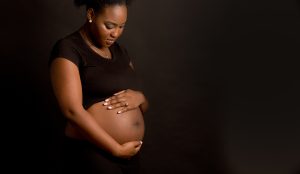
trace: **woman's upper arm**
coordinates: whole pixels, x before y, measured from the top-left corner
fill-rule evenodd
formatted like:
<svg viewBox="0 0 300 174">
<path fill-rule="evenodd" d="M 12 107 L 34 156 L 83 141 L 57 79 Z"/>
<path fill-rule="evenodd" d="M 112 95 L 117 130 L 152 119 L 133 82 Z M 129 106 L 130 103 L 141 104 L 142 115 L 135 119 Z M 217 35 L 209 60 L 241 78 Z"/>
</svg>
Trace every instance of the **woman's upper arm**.
<svg viewBox="0 0 300 174">
<path fill-rule="evenodd" d="M 53 59 L 50 65 L 50 72 L 51 80 L 54 92 L 57 99 L 60 107 L 63 113 L 79 130 L 85 138 L 96 144 L 96 145 L 109 151 L 114 154 L 119 154 L 120 145 L 107 133 L 105 131 L 87 111 L 83 109 L 82 102 L 82 89 L 80 77 L 79 70 L 76 64 L 69 60 L 61 57 Z"/>
<path fill-rule="evenodd" d="M 52 61 L 52 62 L 50 66 L 50 72 L 52 87 L 55 95 L 57 99 L 59 105 L 63 113 L 67 116 L 72 113 L 70 112 L 75 112 L 79 109 L 82 109 L 82 89 L 79 72 L 77 65 L 76 65 L 72 62 L 71 61 L 64 58 L 57 58 Z"/>
</svg>

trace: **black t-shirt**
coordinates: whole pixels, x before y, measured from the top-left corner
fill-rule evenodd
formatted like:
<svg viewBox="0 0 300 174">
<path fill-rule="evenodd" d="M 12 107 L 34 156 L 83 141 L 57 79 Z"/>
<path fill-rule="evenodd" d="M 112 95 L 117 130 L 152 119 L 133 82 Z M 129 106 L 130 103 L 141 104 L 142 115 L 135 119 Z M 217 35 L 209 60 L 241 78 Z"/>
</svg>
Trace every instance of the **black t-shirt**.
<svg viewBox="0 0 300 174">
<path fill-rule="evenodd" d="M 62 57 L 74 63 L 78 67 L 80 74 L 82 88 L 83 100 L 83 104 L 84 108 L 88 108 L 94 103 L 102 101 L 107 98 L 111 96 L 115 93 L 125 89 L 140 90 L 139 85 L 137 77 L 134 71 L 129 64 L 130 62 L 130 58 L 125 48 L 115 42 L 112 46 L 109 47 L 112 55 L 112 59 L 107 59 L 102 57 L 93 51 L 86 43 L 78 31 L 77 31 L 57 41 L 53 47 L 49 61 L 49 65 L 55 58 Z"/>
</svg>

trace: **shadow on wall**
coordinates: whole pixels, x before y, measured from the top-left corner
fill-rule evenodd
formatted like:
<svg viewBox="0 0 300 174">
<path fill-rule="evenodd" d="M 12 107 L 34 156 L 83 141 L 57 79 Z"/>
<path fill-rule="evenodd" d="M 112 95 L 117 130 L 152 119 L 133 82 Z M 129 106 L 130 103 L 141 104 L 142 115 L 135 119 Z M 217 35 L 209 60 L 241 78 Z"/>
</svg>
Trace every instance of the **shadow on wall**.
<svg viewBox="0 0 300 174">
<path fill-rule="evenodd" d="M 1 105 L 4 113 L 9 113 L 9 116 L 5 116 L 6 121 L 3 122 L 10 124 L 2 124 L 6 140 L 5 144 L 7 154 L 6 162 L 19 166 L 14 168 L 10 168 L 10 170 L 27 170 L 31 173 L 44 173 L 47 155 L 46 151 L 52 144 L 53 137 L 57 135 L 63 121 L 61 117 L 57 114 L 58 110 L 55 106 L 54 97 L 51 92 L 47 66 L 47 62 L 49 51 L 49 36 L 42 35 L 43 29 L 42 24 L 43 18 L 42 13 L 36 13 L 39 6 L 39 2 L 15 1 L 6 1 L 2 3 L 3 7 L 1 13 L 6 14 L 1 16 L 5 22 L 5 26 L 1 30 L 2 47 L 1 52 L 1 79 L 3 82 L 0 87 L 1 93 Z M 12 13 L 8 7 L 14 7 L 14 12 Z"/>
</svg>

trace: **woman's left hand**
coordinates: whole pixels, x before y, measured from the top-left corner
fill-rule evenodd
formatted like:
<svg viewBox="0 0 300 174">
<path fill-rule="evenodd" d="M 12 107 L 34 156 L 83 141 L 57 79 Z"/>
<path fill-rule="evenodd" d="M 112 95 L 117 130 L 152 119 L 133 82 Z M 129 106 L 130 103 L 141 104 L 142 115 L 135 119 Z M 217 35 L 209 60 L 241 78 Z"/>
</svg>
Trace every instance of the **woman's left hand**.
<svg viewBox="0 0 300 174">
<path fill-rule="evenodd" d="M 107 109 L 111 110 L 114 109 L 120 109 L 116 112 L 119 114 L 123 113 L 130 110 L 137 108 L 145 101 L 145 97 L 142 92 L 138 91 L 130 90 L 132 89 L 127 89 L 114 94 L 113 96 L 106 99 L 103 105 L 107 107 Z"/>
</svg>

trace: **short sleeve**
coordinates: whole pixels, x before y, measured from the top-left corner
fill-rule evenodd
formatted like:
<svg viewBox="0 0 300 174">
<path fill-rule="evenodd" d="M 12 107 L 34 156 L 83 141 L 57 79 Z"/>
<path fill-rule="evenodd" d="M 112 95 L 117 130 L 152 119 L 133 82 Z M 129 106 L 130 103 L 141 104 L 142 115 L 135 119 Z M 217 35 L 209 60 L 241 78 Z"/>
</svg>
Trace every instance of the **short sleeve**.
<svg viewBox="0 0 300 174">
<path fill-rule="evenodd" d="M 75 46 L 71 41 L 64 39 L 59 39 L 54 45 L 51 51 L 49 60 L 48 65 L 50 65 L 53 60 L 57 58 L 64 58 L 69 60 L 75 64 L 75 65 L 79 67 L 80 61 L 80 57 L 78 52 Z"/>
</svg>

